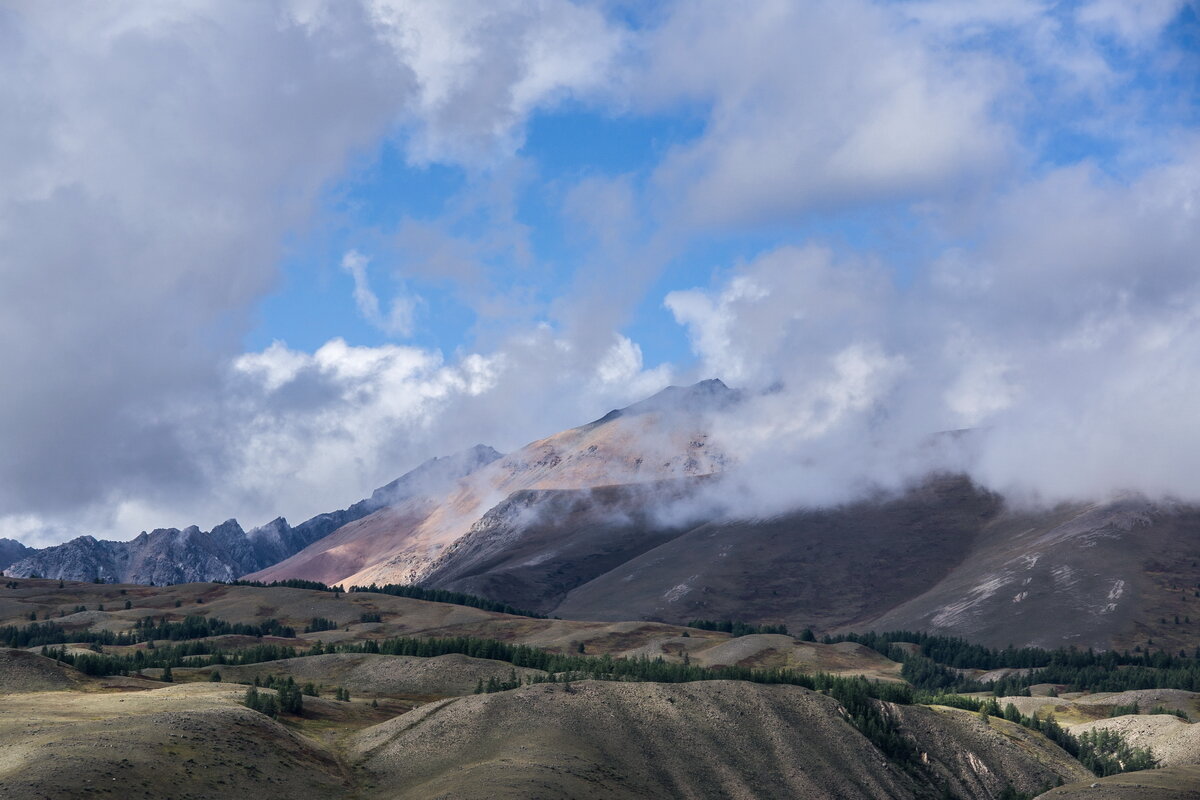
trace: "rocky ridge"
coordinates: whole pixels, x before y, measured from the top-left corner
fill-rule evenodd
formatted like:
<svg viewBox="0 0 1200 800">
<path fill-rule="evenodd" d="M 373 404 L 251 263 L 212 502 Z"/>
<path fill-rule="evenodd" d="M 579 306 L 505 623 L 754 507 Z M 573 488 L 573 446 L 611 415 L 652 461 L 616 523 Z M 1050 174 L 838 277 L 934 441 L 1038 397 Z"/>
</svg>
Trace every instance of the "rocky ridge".
<svg viewBox="0 0 1200 800">
<path fill-rule="evenodd" d="M 164 585 L 208 581 L 229 581 L 279 562 L 343 526 L 390 505 L 400 503 L 420 495 L 443 491 L 456 480 L 501 456 L 490 447 L 480 445 L 448 457 L 432 459 L 377 490 L 369 497 L 341 510 L 321 514 L 293 527 L 282 517 L 247 532 L 232 518 L 206 532 L 194 525 L 183 529 L 168 528 L 145 532 L 128 542 L 99 540 L 91 536 L 82 536 L 59 545 L 37 550 L 24 549 L 24 553 L 3 571 L 10 577 L 38 576 L 55 579 Z"/>
</svg>

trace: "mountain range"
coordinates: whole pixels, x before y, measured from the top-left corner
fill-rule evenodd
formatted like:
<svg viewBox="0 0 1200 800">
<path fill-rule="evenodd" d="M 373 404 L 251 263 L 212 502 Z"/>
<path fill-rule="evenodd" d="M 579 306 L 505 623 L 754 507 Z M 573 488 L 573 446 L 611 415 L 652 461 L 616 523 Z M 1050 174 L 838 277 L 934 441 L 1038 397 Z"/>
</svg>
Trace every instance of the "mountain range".
<svg viewBox="0 0 1200 800">
<path fill-rule="evenodd" d="M 294 527 L 281 516 L 246 533 L 234 518 L 204 532 L 194 525 L 184 529 L 170 528 L 144 532 L 129 542 L 98 540 L 91 536 L 82 536 L 56 546 L 35 551 L 11 540 L 0 540 L 0 556 L 7 556 L 5 574 L 11 577 L 37 576 L 58 579 L 163 585 L 214 580 L 229 581 L 281 561 L 344 526 L 382 508 L 402 503 L 413 497 L 443 491 L 459 479 L 501 455 L 489 447 L 477 446 L 451 456 L 432 459 L 345 509 L 319 514 Z"/>
<path fill-rule="evenodd" d="M 741 412 L 742 395 L 715 379 L 684 387 L 669 387 L 651 398 L 503 454 L 484 446 L 428 462 L 347 509 L 320 515 L 293 528 L 282 517 L 246 533 L 233 519 L 209 531 L 160 529 L 126 542 L 102 542 L 86 536 L 45 550 L 16 553 L 6 575 L 158 584 L 241 578 L 266 582 L 294 578 L 349 585 L 409 583 L 476 594 L 549 615 L 588 620 L 640 619 L 679 623 L 699 618 L 748 620 L 822 632 L 909 629 L 951 634 L 992 645 L 1182 648 L 1195 645 L 1200 614 L 1200 508 L 1133 495 L 1050 507 L 1022 508 L 956 474 L 932 474 L 905 489 L 828 507 L 802 508 L 768 518 L 746 518 L 726 511 L 716 502 L 723 477 L 738 466 L 711 436 L 712 415 Z"/>
</svg>

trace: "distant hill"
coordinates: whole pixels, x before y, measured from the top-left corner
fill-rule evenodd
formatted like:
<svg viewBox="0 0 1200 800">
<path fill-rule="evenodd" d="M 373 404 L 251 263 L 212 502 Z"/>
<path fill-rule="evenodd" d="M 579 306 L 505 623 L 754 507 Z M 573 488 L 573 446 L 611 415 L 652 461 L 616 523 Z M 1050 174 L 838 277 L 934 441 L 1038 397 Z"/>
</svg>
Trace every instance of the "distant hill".
<svg viewBox="0 0 1200 800">
<path fill-rule="evenodd" d="M 996 722 L 997 733 L 962 711 L 904 707 L 904 721 L 927 760 L 924 773 L 908 772 L 892 764 L 852 728 L 834 699 L 797 687 L 708 681 L 686 684 L 584 682 L 571 687 L 543 685 L 431 704 L 362 732 L 353 738 L 352 757 L 360 760 L 363 773 L 402 796 L 472 798 L 579 797 L 636 798 L 661 797 L 724 798 L 728 797 L 879 798 L 937 797 L 943 787 L 955 797 L 995 798 L 1008 788 L 1030 794 L 1062 780 L 1079 780 L 1088 774 L 1056 747 L 1010 723 Z M 969 766 L 960 755 L 968 751 L 974 760 Z"/>
</svg>

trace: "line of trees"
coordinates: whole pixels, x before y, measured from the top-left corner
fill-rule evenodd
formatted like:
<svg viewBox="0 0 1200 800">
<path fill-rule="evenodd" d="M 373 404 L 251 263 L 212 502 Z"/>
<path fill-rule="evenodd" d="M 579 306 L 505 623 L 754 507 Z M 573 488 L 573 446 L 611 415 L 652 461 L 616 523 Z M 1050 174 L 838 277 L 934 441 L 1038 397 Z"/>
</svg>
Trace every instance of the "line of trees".
<svg viewBox="0 0 1200 800">
<path fill-rule="evenodd" d="M 305 627 L 304 631 L 305 633 L 333 630 L 338 628 L 337 623 L 330 619 L 318 616 L 312 618 L 310 624 Z"/>
<path fill-rule="evenodd" d="M 351 586 L 349 592 L 363 592 L 378 593 L 415 599 L 474 607 L 482 610 L 532 618 L 545 619 L 546 615 L 515 607 L 509 604 L 469 594 L 439 589 L 430 589 L 420 586 L 404 584 L 386 584 L 382 586 L 373 583 L 368 586 Z"/>
<path fill-rule="evenodd" d="M 287 579 L 278 581 L 267 582 L 239 580 L 226 582 L 222 581 L 214 581 L 225 585 L 246 586 L 260 588 L 291 588 L 341 593 L 343 590 L 339 587 L 332 587 L 322 582 L 302 579 Z"/>
<path fill-rule="evenodd" d="M 977 692 L 991 690 L 995 696 L 1028 695 L 1030 686 L 1047 683 L 1066 686 L 1073 691 L 1123 691 L 1139 689 L 1178 689 L 1200 692 L 1200 658 L 1161 652 L 1097 651 L 1066 648 L 1051 650 L 1039 648 L 987 648 L 956 637 L 946 637 L 911 631 L 893 631 L 881 633 L 848 634 L 822 639 L 827 644 L 850 641 L 869 647 L 902 664 L 902 677 L 918 688 L 933 691 Z M 1006 668 L 1024 670 L 984 684 L 963 674 L 962 670 L 973 669 L 992 670 Z M 914 653 L 899 643 L 917 644 L 920 651 Z"/>
<path fill-rule="evenodd" d="M 736 637 L 757 634 L 779 634 L 788 635 L 787 625 L 755 624 L 738 621 L 696 619 L 687 623 L 687 627 L 704 630 L 724 632 Z"/>
<path fill-rule="evenodd" d="M 0 645 L 12 648 L 25 648 L 68 643 L 76 643 L 106 646 L 126 646 L 155 640 L 180 641 L 192 640 L 224 635 L 271 636 L 295 638 L 295 630 L 272 618 L 257 624 L 231 623 L 219 618 L 190 615 L 179 621 L 170 621 L 166 618 L 143 617 L 136 621 L 131 631 L 117 633 L 107 630 L 81 630 L 69 629 L 55 622 L 34 623 L 26 626 L 0 626 Z"/>
<path fill-rule="evenodd" d="M 297 653 L 294 647 L 271 644 L 259 644 L 252 647 L 234 651 L 226 651 L 205 640 L 157 647 L 152 649 L 139 649 L 127 654 L 88 653 L 72 653 L 62 646 L 56 648 L 44 646 L 41 651 L 42 655 L 71 666 L 85 674 L 98 676 L 113 675 L 131 675 L 150 668 L 193 667 L 252 664 L 297 657 Z"/>
</svg>

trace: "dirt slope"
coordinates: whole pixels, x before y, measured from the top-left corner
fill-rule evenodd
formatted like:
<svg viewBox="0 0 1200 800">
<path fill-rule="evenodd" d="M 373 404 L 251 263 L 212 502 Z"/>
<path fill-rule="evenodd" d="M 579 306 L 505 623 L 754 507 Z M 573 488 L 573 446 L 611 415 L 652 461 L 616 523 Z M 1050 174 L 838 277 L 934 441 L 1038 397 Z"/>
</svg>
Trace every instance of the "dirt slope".
<svg viewBox="0 0 1200 800">
<path fill-rule="evenodd" d="M 80 687 L 84 681 L 81 675 L 75 670 L 43 656 L 21 650 L 7 649 L 0 649 L 0 694 L 62 690 Z"/>
<path fill-rule="evenodd" d="M 1136 772 L 1096 779 L 1088 779 L 1057 788 L 1038 796 L 1037 800 L 1200 800 L 1200 766 L 1183 766 Z"/>
<path fill-rule="evenodd" d="M 243 688 L 214 684 L 192 684 L 149 691 L 112 693 L 29 693 L 0 696 L 0 798 L 19 800 L 46 797 L 172 798 L 178 800 L 220 799 L 245 796 L 324 800 L 343 797 L 347 783 L 336 760 L 317 744 L 238 704 Z"/>
<path fill-rule="evenodd" d="M 1092 774 L 1044 737 L 1016 724 L 992 717 L 986 725 L 978 719 L 978 715 L 947 707 L 891 706 L 902 722 L 902 730 L 918 743 L 923 760 L 929 763 L 939 777 L 933 783 L 948 787 L 956 797 L 993 797 L 1009 786 L 1019 792 L 1030 793 L 1058 784 L 1060 778 L 1067 782 L 1088 777 Z"/>
</svg>

